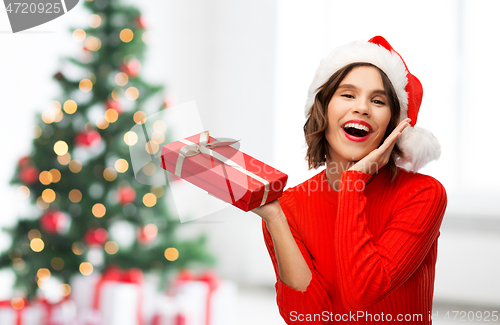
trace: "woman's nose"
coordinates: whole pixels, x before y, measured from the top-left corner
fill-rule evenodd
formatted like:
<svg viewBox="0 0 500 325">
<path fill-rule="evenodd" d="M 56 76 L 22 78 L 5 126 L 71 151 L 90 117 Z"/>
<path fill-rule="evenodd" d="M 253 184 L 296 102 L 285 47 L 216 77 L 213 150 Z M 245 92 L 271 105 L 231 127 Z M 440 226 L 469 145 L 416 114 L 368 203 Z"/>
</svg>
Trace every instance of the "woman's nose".
<svg viewBox="0 0 500 325">
<path fill-rule="evenodd" d="M 363 115 L 369 116 L 370 114 L 370 110 L 369 103 L 365 100 L 357 100 L 353 108 L 353 113 L 357 113 Z"/>
</svg>

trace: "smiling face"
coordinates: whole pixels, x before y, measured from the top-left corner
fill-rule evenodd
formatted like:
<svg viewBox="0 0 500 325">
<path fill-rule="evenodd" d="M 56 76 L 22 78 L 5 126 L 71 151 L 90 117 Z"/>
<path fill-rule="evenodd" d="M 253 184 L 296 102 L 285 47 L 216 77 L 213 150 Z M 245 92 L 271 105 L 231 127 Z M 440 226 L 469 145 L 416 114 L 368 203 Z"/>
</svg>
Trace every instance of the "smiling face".
<svg viewBox="0 0 500 325">
<path fill-rule="evenodd" d="M 328 126 L 324 135 L 329 145 L 329 156 L 335 161 L 358 161 L 367 155 L 381 144 L 391 119 L 391 111 L 381 75 L 377 68 L 370 66 L 361 66 L 353 68 L 340 83 L 329 103 L 327 112 Z"/>
</svg>

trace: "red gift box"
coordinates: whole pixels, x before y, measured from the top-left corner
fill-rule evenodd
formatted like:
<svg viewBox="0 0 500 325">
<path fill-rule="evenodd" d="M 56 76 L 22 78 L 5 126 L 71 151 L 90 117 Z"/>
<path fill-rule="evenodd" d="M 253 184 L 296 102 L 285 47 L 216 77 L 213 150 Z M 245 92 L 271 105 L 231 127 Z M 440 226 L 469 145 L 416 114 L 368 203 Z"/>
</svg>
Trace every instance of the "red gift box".
<svg viewBox="0 0 500 325">
<path fill-rule="evenodd" d="M 208 135 L 208 130 L 187 138 L 163 146 L 161 155 L 163 168 L 172 173 L 207 191 L 211 194 L 243 210 L 248 211 L 281 197 L 288 177 L 287 175 L 272 167 L 230 146 L 237 141 L 229 142 L 222 142 Z"/>
</svg>

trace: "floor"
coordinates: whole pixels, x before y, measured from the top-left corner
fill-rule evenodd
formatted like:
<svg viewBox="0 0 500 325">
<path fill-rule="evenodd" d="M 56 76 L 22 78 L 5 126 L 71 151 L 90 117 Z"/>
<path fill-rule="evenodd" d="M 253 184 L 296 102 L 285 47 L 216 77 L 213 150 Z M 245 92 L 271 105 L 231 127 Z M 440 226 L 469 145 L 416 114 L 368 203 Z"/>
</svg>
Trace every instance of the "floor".
<svg viewBox="0 0 500 325">
<path fill-rule="evenodd" d="M 276 304 L 275 297 L 275 291 L 271 288 L 253 288 L 239 287 L 239 320 L 238 325 L 286 325 L 279 314 Z M 492 308 L 458 306 L 444 303 L 434 302 L 433 324 L 451 325 L 454 324 L 481 325 L 490 324 L 500 324 L 500 319 L 495 320 L 492 316 L 492 312 L 500 318 L 500 307 Z"/>
</svg>

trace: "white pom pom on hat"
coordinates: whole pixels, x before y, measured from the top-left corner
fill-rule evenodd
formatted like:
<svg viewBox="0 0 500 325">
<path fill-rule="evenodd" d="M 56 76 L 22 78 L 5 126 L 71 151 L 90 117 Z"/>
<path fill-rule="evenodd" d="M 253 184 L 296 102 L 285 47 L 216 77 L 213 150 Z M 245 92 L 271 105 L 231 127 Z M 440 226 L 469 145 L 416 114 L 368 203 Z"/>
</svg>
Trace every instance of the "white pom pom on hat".
<svg viewBox="0 0 500 325">
<path fill-rule="evenodd" d="M 321 61 L 314 78 L 309 89 L 305 110 L 306 117 L 314 101 L 318 88 L 322 85 L 338 70 L 349 64 L 357 62 L 365 62 L 370 63 L 378 67 L 387 75 L 395 90 L 399 100 L 401 108 L 400 121 L 411 117 L 410 125 L 402 133 L 397 142 L 399 148 L 403 151 L 405 158 L 395 157 L 396 165 L 415 172 L 431 161 L 439 158 L 441 151 L 439 143 L 432 133 L 422 128 L 415 126 L 423 95 L 423 89 L 419 80 L 410 73 L 403 59 L 382 36 L 376 36 L 367 41 L 356 41 L 336 48 L 325 58 Z"/>
</svg>

